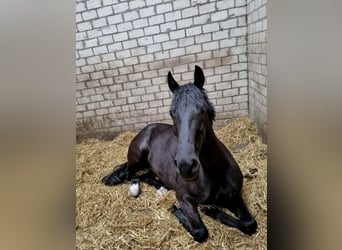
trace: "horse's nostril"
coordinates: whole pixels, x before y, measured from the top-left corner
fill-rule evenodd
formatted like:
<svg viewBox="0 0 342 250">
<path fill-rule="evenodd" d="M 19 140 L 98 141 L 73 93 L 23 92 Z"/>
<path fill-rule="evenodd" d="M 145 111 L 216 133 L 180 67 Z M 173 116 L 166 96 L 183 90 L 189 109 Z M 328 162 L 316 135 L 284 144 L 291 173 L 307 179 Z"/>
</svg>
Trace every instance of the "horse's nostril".
<svg viewBox="0 0 342 250">
<path fill-rule="evenodd" d="M 194 168 L 197 164 L 197 162 L 194 158 L 192 161 L 191 167 Z"/>
<path fill-rule="evenodd" d="M 175 166 L 179 166 L 177 164 L 177 160 L 175 158 L 174 162 Z"/>
</svg>

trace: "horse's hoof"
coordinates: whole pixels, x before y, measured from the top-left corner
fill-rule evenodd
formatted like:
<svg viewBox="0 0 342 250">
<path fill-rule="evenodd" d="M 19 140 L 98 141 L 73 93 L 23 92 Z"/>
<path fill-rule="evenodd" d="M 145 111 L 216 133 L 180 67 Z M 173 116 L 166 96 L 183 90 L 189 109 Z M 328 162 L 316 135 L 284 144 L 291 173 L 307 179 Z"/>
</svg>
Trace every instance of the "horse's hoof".
<svg viewBox="0 0 342 250">
<path fill-rule="evenodd" d="M 159 198 L 160 198 L 166 194 L 168 190 L 164 187 L 162 186 L 157 190 L 156 195 L 157 200 Z"/>
<path fill-rule="evenodd" d="M 175 214 L 174 213 L 178 211 L 178 207 L 177 209 L 176 205 L 173 205 L 170 207 L 171 213 Z"/>
<path fill-rule="evenodd" d="M 254 219 L 250 221 L 241 222 L 242 224 L 239 228 L 239 230 L 246 234 L 250 236 L 256 232 L 257 228 L 257 223 Z"/>
<path fill-rule="evenodd" d="M 208 237 L 208 231 L 205 227 L 201 229 L 194 233 L 193 236 L 194 240 L 200 243 L 204 242 Z"/>
</svg>

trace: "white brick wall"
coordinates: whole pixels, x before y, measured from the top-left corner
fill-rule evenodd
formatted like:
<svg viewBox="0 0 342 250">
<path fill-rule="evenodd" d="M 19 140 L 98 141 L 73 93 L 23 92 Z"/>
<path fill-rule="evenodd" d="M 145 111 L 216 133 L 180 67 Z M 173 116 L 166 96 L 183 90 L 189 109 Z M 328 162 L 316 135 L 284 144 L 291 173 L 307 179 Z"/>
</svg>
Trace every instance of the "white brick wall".
<svg viewBox="0 0 342 250">
<path fill-rule="evenodd" d="M 86 1 L 76 0 L 76 49 L 78 57 L 76 61 L 77 83 L 76 107 L 78 136 L 95 135 L 97 130 L 107 134 L 132 129 L 141 129 L 146 123 L 171 121 L 168 113 L 171 97 L 166 80 L 167 71 L 172 71 L 181 85 L 193 80 L 194 65 L 198 63 L 204 70 L 207 81 L 205 86 L 218 114 L 215 126 L 219 127 L 225 124 L 226 120 L 236 116 L 248 114 L 248 91 L 247 70 L 252 64 L 247 63 L 247 42 L 248 22 L 246 12 L 251 13 L 246 0 L 207 1 L 203 0 L 135 0 L 131 1 L 105 0 L 90 0 Z M 255 20 L 251 23 L 258 29 L 266 30 L 266 24 L 261 20 Z M 266 8 L 261 6 L 259 15 L 266 17 Z M 263 36 L 257 39 L 266 40 Z M 91 124 L 97 124 L 95 129 Z"/>
<path fill-rule="evenodd" d="M 264 140 L 267 140 L 266 132 L 267 128 L 267 88 L 266 53 L 265 49 L 267 33 L 267 26 L 266 1 L 247 0 L 247 16 L 248 42 L 247 46 L 248 54 L 248 76 L 249 82 L 248 86 L 249 104 L 249 111 L 250 115 L 256 122 L 258 128 Z M 245 89 L 241 91 L 244 93 Z"/>
</svg>

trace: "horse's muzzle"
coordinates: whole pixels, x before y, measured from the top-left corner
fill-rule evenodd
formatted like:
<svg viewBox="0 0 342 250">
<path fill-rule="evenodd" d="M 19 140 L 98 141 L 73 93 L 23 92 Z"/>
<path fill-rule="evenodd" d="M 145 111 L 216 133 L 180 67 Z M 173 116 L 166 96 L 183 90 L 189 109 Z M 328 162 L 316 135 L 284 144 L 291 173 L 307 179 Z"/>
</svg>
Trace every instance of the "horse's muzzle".
<svg viewBox="0 0 342 250">
<path fill-rule="evenodd" d="M 176 164 L 177 166 L 181 175 L 185 180 L 190 181 L 197 179 L 197 178 L 199 174 L 199 162 L 195 159 L 191 159 L 193 160 L 185 161 L 181 161 L 178 163 L 177 161 Z"/>
</svg>

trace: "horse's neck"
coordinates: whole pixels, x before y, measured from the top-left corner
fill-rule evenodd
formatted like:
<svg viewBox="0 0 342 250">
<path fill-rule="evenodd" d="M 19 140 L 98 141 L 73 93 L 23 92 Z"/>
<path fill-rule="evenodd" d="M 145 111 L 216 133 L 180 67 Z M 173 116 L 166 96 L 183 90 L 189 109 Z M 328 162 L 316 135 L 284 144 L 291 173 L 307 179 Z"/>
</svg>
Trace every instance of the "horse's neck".
<svg viewBox="0 0 342 250">
<path fill-rule="evenodd" d="M 214 147 L 218 144 L 218 140 L 216 136 L 212 127 L 213 126 L 208 126 L 206 132 L 206 134 L 204 142 L 202 146 L 202 150 L 205 150 L 212 149 L 213 145 Z"/>
</svg>

